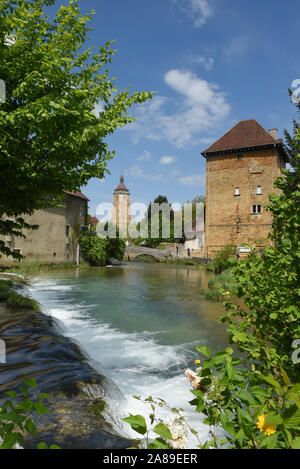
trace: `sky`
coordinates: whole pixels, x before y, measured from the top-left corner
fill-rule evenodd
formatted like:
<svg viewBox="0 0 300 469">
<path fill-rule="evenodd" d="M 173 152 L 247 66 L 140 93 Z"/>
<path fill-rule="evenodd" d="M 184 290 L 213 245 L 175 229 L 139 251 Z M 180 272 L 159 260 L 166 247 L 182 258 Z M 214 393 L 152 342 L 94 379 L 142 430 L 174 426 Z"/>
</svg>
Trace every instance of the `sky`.
<svg viewBox="0 0 300 469">
<path fill-rule="evenodd" d="M 118 50 L 111 65 L 111 76 L 117 77 L 116 84 L 121 91 L 131 85 L 131 91 L 155 91 L 153 99 L 132 108 L 130 113 L 137 118 L 135 122 L 115 132 L 107 141 L 117 155 L 108 165 L 109 172 L 104 181 L 92 180 L 81 190 L 90 200 L 90 215 L 95 215 L 98 204 L 112 201 L 114 188 L 118 185 L 121 172 L 125 178 L 125 183 L 131 193 L 131 201 L 147 204 L 160 194 L 168 197 L 169 202 L 183 203 L 205 193 L 205 160 L 200 153 L 241 120 L 254 118 L 267 129 L 278 128 L 280 138 L 284 128 L 290 129 L 292 120 L 296 115 L 296 107 L 291 102 L 287 91 L 295 80 L 300 78 L 300 62 L 298 58 L 298 32 L 300 24 L 300 2 L 293 0 L 254 0 L 250 1 L 230 0 L 78 0 L 84 14 L 94 9 L 90 41 L 96 48 L 110 40 L 116 40 L 115 46 Z M 57 1 L 56 8 L 65 1 Z"/>
</svg>

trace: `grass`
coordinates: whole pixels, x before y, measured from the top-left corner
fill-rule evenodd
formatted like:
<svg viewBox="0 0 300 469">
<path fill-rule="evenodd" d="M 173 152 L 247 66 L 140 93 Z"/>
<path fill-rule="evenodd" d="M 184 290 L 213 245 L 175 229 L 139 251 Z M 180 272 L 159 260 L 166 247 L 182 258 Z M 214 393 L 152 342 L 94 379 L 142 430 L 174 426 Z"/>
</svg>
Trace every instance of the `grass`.
<svg viewBox="0 0 300 469">
<path fill-rule="evenodd" d="M 208 289 L 202 289 L 200 293 L 207 298 L 213 300 L 218 301 L 224 299 L 224 295 L 229 296 L 234 294 L 236 289 L 238 285 L 235 280 L 230 269 L 228 269 L 220 274 L 215 275 L 209 280 L 208 285 Z"/>
<path fill-rule="evenodd" d="M 30 298 L 31 297 L 20 295 L 13 290 L 14 283 L 10 280 L 4 280 L 0 279 L 0 302 L 5 303 L 8 307 L 12 308 L 32 310 L 36 312 L 40 310 L 40 306 L 38 302 Z"/>
<path fill-rule="evenodd" d="M 59 271 L 70 270 L 77 268 L 76 264 L 65 263 L 61 264 L 47 264 L 43 263 L 38 260 L 33 261 L 29 262 L 25 260 L 15 265 L 13 268 L 6 270 L 22 275 L 25 280 L 29 281 L 31 277 L 43 272 Z M 89 268 L 88 264 L 84 262 L 81 262 L 79 268 L 81 269 L 85 268 Z"/>
</svg>

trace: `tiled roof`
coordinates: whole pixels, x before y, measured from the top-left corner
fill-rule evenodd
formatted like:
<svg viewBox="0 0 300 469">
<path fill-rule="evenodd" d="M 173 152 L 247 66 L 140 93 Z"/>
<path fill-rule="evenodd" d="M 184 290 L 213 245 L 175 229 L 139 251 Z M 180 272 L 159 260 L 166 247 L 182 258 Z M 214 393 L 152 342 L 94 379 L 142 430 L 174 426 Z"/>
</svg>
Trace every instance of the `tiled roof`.
<svg viewBox="0 0 300 469">
<path fill-rule="evenodd" d="M 123 192 L 129 192 L 129 191 L 125 185 L 124 184 L 124 178 L 122 175 L 120 178 L 120 183 L 117 188 L 116 188 L 114 192 L 115 192 L 115 193 L 120 191 Z"/>
<path fill-rule="evenodd" d="M 90 217 L 89 220 L 89 224 L 94 227 L 95 226 L 97 226 L 99 222 L 99 220 L 95 217 Z"/>
<path fill-rule="evenodd" d="M 237 149 L 256 147 L 268 145 L 283 145 L 282 139 L 275 139 L 254 119 L 241 121 L 203 152 L 204 157 L 208 153 L 214 153 Z"/>
<path fill-rule="evenodd" d="M 89 201 L 89 200 L 83 193 L 79 192 L 64 191 L 62 191 L 66 194 L 76 197 L 83 199 L 87 201 Z"/>
</svg>

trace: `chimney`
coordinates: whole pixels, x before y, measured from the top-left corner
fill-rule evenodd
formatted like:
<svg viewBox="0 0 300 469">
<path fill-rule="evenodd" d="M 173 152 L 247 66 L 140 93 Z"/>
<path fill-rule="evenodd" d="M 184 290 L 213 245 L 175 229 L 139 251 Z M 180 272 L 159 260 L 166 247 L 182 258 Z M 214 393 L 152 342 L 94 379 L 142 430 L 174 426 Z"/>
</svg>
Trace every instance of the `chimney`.
<svg viewBox="0 0 300 469">
<path fill-rule="evenodd" d="M 278 140 L 278 129 L 274 128 L 275 129 L 270 129 L 268 132 L 272 138 L 273 137 L 276 140 Z"/>
</svg>

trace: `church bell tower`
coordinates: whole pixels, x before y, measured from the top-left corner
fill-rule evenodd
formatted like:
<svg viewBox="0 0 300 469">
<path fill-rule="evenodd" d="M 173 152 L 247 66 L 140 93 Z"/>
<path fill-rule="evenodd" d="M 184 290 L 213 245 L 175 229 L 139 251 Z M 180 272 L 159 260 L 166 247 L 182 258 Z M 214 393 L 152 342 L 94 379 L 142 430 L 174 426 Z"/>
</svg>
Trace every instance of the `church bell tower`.
<svg viewBox="0 0 300 469">
<path fill-rule="evenodd" d="M 118 227 L 120 233 L 120 237 L 128 238 L 128 226 L 130 222 L 130 192 L 124 184 L 124 178 L 122 175 L 120 178 L 120 183 L 114 192 L 114 213 L 112 218 L 112 222 Z"/>
</svg>

